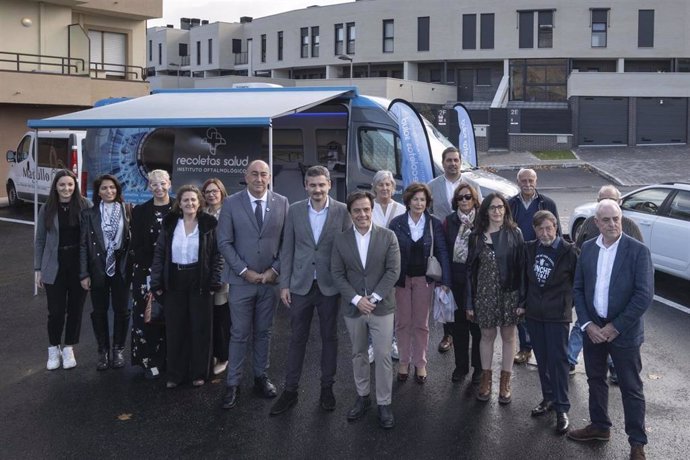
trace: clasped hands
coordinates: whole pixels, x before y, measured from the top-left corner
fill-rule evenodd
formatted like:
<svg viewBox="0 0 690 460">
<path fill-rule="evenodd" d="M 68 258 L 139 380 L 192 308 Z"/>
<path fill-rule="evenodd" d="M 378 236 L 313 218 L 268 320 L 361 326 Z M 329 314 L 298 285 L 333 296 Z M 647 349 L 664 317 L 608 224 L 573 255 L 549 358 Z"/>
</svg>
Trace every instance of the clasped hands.
<svg viewBox="0 0 690 460">
<path fill-rule="evenodd" d="M 275 272 L 272 268 L 268 268 L 265 272 L 259 273 L 251 269 L 247 269 L 242 275 L 245 280 L 252 284 L 270 284 L 274 283 L 277 278 L 277 274 Z"/>
<path fill-rule="evenodd" d="M 592 322 L 587 325 L 585 329 L 591 341 L 596 344 L 607 342 L 611 342 L 618 337 L 619 333 L 615 328 L 612 323 L 608 323 L 602 328 Z"/>
</svg>

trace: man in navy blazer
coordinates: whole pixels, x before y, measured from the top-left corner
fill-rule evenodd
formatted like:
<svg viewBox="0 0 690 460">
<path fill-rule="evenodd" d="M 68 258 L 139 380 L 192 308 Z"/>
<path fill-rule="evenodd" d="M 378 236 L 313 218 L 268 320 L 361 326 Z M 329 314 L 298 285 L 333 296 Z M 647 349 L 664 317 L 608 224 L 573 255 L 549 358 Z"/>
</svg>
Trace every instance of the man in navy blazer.
<svg viewBox="0 0 690 460">
<path fill-rule="evenodd" d="M 245 177 L 247 188 L 224 199 L 217 229 L 218 248 L 226 261 L 221 281 L 230 284 L 230 306 L 232 322 L 227 379 L 227 390 L 222 406 L 226 410 L 236 406 L 239 395 L 239 389 L 248 342 L 253 333 L 253 367 L 255 391 L 268 399 L 276 396 L 275 386 L 270 382 L 266 373 L 268 369 L 270 336 L 274 310 L 277 303 L 277 279 L 280 269 L 279 254 L 283 237 L 283 229 L 288 210 L 288 202 L 286 198 L 267 189 L 271 176 L 269 165 L 260 160 L 255 160 L 248 165 Z"/>
<path fill-rule="evenodd" d="M 607 355 L 611 356 L 618 373 L 625 418 L 625 428 L 631 447 L 631 459 L 644 458 L 644 446 L 647 442 L 645 426 L 645 401 L 640 373 L 642 367 L 640 349 L 644 339 L 642 316 L 652 303 L 654 288 L 654 271 L 649 250 L 645 245 L 622 233 L 622 211 L 615 201 L 607 199 L 598 203 L 595 214 L 595 222 L 600 232 L 600 236 L 585 243 L 578 261 L 574 284 L 574 297 L 578 319 L 584 333 L 584 356 L 589 388 L 589 407 L 591 424 L 582 429 L 569 431 L 568 437 L 576 441 L 609 440 L 611 423 L 608 414 Z"/>
</svg>

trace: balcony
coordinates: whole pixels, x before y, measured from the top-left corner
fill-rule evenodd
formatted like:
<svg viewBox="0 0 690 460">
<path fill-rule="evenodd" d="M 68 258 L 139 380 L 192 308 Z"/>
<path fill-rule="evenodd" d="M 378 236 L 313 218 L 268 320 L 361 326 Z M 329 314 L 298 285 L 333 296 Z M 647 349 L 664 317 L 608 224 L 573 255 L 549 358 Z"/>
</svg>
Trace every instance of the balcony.
<svg viewBox="0 0 690 460">
<path fill-rule="evenodd" d="M 237 65 L 244 65 L 248 64 L 248 52 L 241 52 L 239 53 L 234 53 L 234 64 Z"/>
</svg>

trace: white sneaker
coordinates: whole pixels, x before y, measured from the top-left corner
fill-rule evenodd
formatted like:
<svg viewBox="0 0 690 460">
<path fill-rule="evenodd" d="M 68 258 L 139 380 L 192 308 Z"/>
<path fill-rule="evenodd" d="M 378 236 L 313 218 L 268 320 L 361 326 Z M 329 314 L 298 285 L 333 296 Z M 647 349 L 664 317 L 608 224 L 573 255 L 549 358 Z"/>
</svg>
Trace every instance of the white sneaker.
<svg viewBox="0 0 690 460">
<path fill-rule="evenodd" d="M 62 350 L 62 365 L 63 369 L 70 369 L 76 367 L 77 363 L 74 355 L 72 346 L 65 346 Z"/>
<path fill-rule="evenodd" d="M 223 361 L 225 362 L 217 362 L 213 367 L 213 373 L 214 375 L 218 375 L 222 373 L 226 370 L 228 365 L 228 361 Z"/>
<path fill-rule="evenodd" d="M 391 351 L 391 358 L 394 360 L 399 360 L 399 352 L 396 338 L 394 337 L 392 342 Z"/>
<path fill-rule="evenodd" d="M 46 366 L 47 370 L 54 370 L 60 368 L 61 358 L 60 346 L 52 346 L 48 348 L 48 360 Z"/>
<path fill-rule="evenodd" d="M 368 350 L 368 356 L 369 362 L 370 364 L 374 362 L 375 358 L 374 357 L 374 352 L 373 345 L 369 345 Z"/>
</svg>

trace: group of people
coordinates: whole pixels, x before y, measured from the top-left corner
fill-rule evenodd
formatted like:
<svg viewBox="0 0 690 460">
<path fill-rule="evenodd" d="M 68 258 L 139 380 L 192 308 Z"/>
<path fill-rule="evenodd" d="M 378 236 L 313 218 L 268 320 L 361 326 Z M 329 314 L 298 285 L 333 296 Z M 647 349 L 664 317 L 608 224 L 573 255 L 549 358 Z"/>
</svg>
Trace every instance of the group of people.
<svg viewBox="0 0 690 460">
<path fill-rule="evenodd" d="M 357 397 L 346 416 L 351 422 L 361 418 L 372 405 L 370 353 L 373 357 L 379 426 L 388 429 L 395 425 L 392 404 L 394 369 L 392 355 L 398 354 L 397 380 L 403 385 L 412 373 L 417 384 L 426 384 L 430 315 L 435 296 L 451 297 L 457 306 L 454 322 L 446 323 L 440 351 L 453 347 L 456 363 L 450 379 L 460 383 L 471 374 L 478 401 L 490 401 L 492 394 L 494 342 L 500 332 L 502 344 L 498 400 L 502 405 L 512 402 L 511 380 L 519 325 L 525 324 L 539 369 L 543 400 L 531 411 L 533 416 L 556 412 L 556 431 L 579 441 L 609 438 L 607 359 L 610 355 L 618 371 L 633 458 L 643 458 L 646 441 L 641 371 L 642 316 L 653 296 L 653 269 L 647 248 L 621 231 L 622 214 L 616 200 L 601 199 L 593 221 L 599 233 L 578 247 L 562 238 L 555 202 L 536 191 L 537 175 L 530 168 L 518 172 L 519 195 L 508 199 L 498 192 L 482 197 L 480 188 L 461 175 L 459 151 L 451 146 L 443 152 L 444 174 L 427 184 L 411 183 L 402 193 L 402 204 L 393 201 L 396 180 L 389 170 L 376 173 L 372 191 L 353 191 L 343 204 L 330 197 L 330 170 L 318 165 L 305 170 L 306 199 L 292 204 L 269 188 L 271 173 L 268 164 L 257 159 L 246 168 L 246 189 L 227 197 L 221 181 L 210 178 L 203 187 L 181 186 L 171 207 L 169 176 L 162 170 L 148 175 L 153 199 L 131 210 L 122 203 L 121 188 L 113 176 L 101 176 L 94 186 L 94 205 L 80 196 L 76 179 L 68 170 L 57 174 L 49 198 L 39 217 L 36 257 L 37 281 L 46 287 L 49 309 L 49 369 L 76 366 L 72 345 L 77 344 L 85 290 L 91 289 L 93 308 L 92 319 L 99 349 L 98 369 L 124 366 L 124 342 L 129 321 L 128 291 L 131 280 L 133 300 L 132 363 L 141 365 L 152 379 L 165 369 L 168 389 L 187 382 L 201 386 L 210 373 L 227 372 L 222 408 L 231 410 L 239 403 L 245 356 L 251 342 L 254 391 L 265 399 L 279 396 L 268 375 L 271 328 L 278 299 L 288 309 L 291 331 L 283 389 L 269 414 L 280 415 L 298 403 L 301 374 L 314 310 L 318 313 L 321 342 L 320 407 L 327 412 L 336 409 L 334 385 L 338 350 L 337 313 L 343 314 L 352 345 L 352 365 Z M 585 364 L 589 383 L 591 424 L 581 430 L 568 430 L 568 340 L 574 304 L 583 335 Z M 145 323 L 143 313 L 151 295 L 165 306 L 165 326 Z M 116 313 L 111 351 L 107 318 L 108 304 Z M 65 315 L 68 319 L 63 349 L 59 349 Z"/>
</svg>

